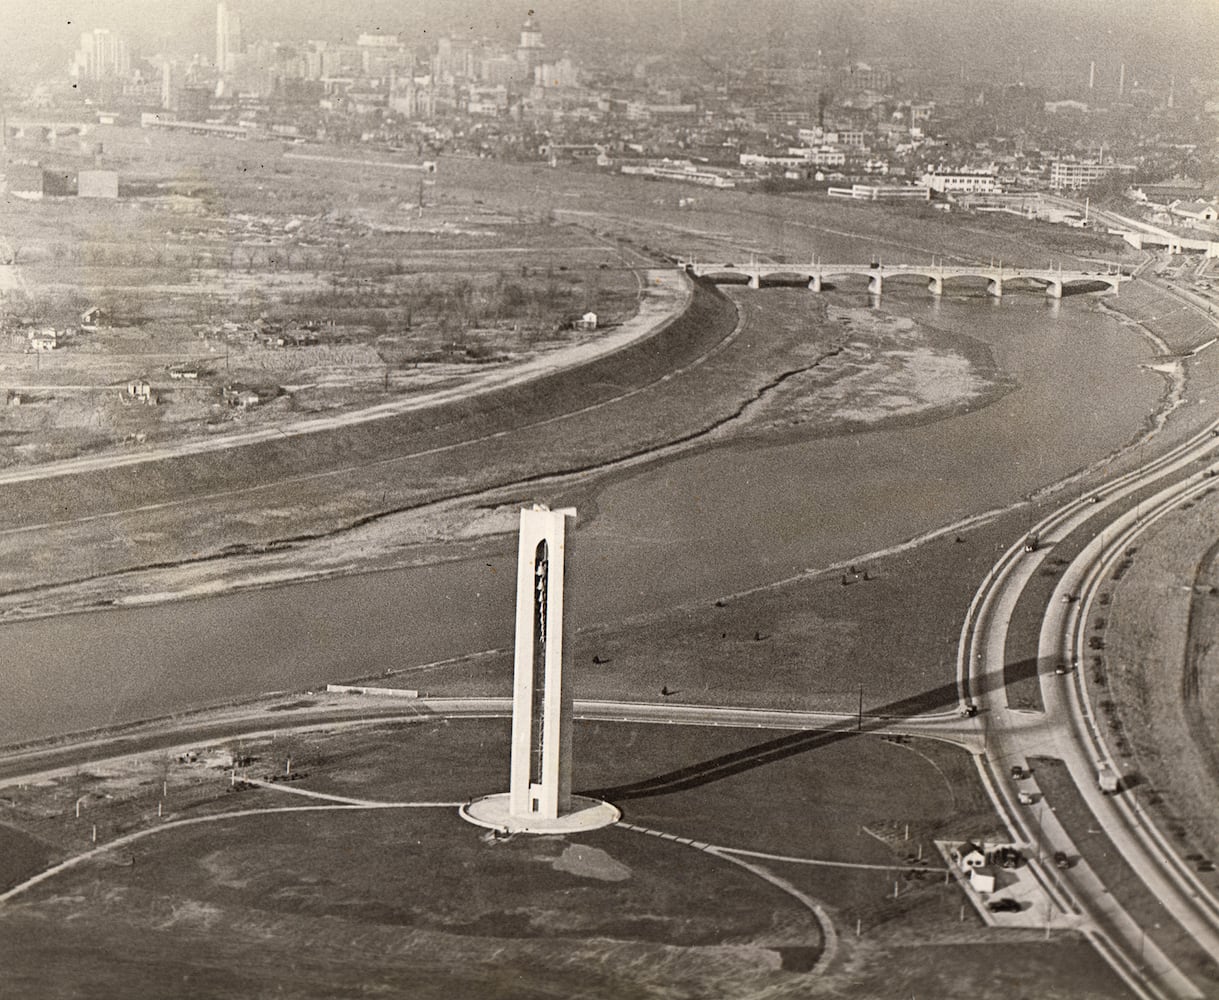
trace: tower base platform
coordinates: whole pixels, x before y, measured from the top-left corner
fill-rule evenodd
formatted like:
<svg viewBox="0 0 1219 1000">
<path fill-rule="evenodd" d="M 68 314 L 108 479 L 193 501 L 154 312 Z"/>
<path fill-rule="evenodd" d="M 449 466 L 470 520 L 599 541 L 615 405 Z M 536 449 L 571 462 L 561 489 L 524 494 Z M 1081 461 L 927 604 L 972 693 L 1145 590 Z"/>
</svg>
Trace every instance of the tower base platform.
<svg viewBox="0 0 1219 1000">
<path fill-rule="evenodd" d="M 469 822 L 479 826 L 508 833 L 526 833 L 559 835 L 584 832 L 601 828 L 617 822 L 621 816 L 620 810 L 606 801 L 572 795 L 570 811 L 553 819 L 529 816 L 516 816 L 509 814 L 509 793 L 500 793 L 473 800 L 459 808 L 460 815 Z"/>
</svg>

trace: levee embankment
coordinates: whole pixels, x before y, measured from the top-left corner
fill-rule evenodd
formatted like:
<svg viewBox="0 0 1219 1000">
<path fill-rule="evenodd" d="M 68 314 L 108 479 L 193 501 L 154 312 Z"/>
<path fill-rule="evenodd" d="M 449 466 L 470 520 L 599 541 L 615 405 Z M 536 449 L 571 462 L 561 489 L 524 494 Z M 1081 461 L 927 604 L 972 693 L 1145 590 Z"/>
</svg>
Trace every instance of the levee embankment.
<svg viewBox="0 0 1219 1000">
<path fill-rule="evenodd" d="M 203 496 L 232 493 L 277 482 L 311 477 L 492 438 L 605 402 L 652 383 L 699 358 L 733 331 L 736 321 L 735 307 L 712 285 L 696 283 L 685 309 L 647 336 L 585 364 L 551 372 L 531 380 L 492 389 L 460 399 L 359 424 L 235 446 L 221 451 L 173 456 L 154 461 L 85 471 L 73 475 L 6 483 L 1 487 L 0 529 L 70 521 L 136 507 L 148 507 Z M 480 465 L 467 462 L 448 469 L 448 483 L 414 484 L 430 501 L 468 489 L 479 481 Z"/>
</svg>

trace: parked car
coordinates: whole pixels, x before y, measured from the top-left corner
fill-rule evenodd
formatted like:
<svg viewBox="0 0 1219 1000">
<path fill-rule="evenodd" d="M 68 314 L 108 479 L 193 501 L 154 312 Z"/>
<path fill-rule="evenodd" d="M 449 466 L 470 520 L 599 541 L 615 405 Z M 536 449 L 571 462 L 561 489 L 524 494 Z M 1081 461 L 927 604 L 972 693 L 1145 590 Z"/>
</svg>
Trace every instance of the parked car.
<svg viewBox="0 0 1219 1000">
<path fill-rule="evenodd" d="M 1068 869 L 1070 866 L 1070 860 L 1067 854 L 1062 851 L 1056 851 L 1053 856 L 1055 866 L 1060 869 Z"/>
<path fill-rule="evenodd" d="M 1013 780 L 1022 780 L 1025 776 L 1025 772 L 1023 766 L 1019 765 L 1012 765 L 1010 773 Z"/>
</svg>

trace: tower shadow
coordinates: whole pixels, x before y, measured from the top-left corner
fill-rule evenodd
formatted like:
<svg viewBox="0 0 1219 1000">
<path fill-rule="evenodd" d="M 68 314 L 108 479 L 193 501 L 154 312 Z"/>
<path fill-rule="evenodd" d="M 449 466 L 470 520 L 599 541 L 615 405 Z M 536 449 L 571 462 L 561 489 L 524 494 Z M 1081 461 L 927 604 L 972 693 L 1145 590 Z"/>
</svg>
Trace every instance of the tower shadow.
<svg viewBox="0 0 1219 1000">
<path fill-rule="evenodd" d="M 937 711 L 958 704 L 959 687 L 955 681 L 871 709 L 869 715 L 857 720 L 842 721 L 821 729 L 795 732 L 634 782 L 582 791 L 582 795 L 612 801 L 622 801 L 652 797 L 698 788 L 862 735 L 868 735 L 888 728 L 894 719 Z M 973 694 L 1002 687 L 1004 683 L 974 678 L 970 687 Z"/>
</svg>

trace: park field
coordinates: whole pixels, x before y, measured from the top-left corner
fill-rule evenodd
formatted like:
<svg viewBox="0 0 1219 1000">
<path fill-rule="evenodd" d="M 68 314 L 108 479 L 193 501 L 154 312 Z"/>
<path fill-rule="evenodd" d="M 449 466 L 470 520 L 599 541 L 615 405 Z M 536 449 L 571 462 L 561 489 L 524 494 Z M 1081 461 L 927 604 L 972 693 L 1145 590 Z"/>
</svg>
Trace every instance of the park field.
<svg viewBox="0 0 1219 1000">
<path fill-rule="evenodd" d="M 508 721 L 421 718 L 412 723 L 253 738 L 202 748 L 191 764 L 155 757 L 75 772 L 9 792 L 2 819 L 66 857 L 92 845 L 82 834 L 96 823 L 99 843 L 161 828 L 63 872 L 8 901 L 0 917 L 8 983 L 111 998 L 172 983 L 177 996 L 357 996 L 374 989 L 413 995 L 647 997 L 871 995 L 878 965 L 902 956 L 906 981 L 948 998 L 974 996 L 983 965 L 1047 996 L 1088 976 L 1096 997 L 1120 994 L 1085 944 L 1068 935 L 1000 951 L 1001 936 L 961 909 L 960 889 L 944 879 L 930 840 L 988 836 L 996 823 L 968 754 L 930 740 L 603 723 L 575 726 L 575 784 L 608 796 L 623 808 L 625 824 L 571 837 L 495 837 L 460 820 L 452 803 L 505 787 Z M 224 765 L 238 756 L 249 779 L 283 775 L 290 759 L 295 781 L 231 789 Z M 678 842 L 679 836 L 724 849 L 760 850 L 790 857 L 787 863 L 724 855 Z M 935 946 L 924 960 L 909 949 L 914 936 Z M 84 787 L 83 820 L 72 810 Z"/>
</svg>

